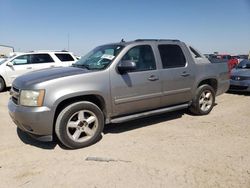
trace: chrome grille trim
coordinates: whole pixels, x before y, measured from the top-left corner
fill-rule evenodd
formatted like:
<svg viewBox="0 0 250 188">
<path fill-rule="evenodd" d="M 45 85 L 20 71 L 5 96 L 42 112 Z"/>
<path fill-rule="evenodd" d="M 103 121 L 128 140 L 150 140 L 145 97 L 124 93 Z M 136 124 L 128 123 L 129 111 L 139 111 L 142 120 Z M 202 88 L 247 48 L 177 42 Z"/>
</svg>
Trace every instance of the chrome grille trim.
<svg viewBox="0 0 250 188">
<path fill-rule="evenodd" d="M 14 87 L 12 87 L 10 91 L 11 98 L 14 103 L 18 105 L 19 104 L 20 90 Z"/>
</svg>

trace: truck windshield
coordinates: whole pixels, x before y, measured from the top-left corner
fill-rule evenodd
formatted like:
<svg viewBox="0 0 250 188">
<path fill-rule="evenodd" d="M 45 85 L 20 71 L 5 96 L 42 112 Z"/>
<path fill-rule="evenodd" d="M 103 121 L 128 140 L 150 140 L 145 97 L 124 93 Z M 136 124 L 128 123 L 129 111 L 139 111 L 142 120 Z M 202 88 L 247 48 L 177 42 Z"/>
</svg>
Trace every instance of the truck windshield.
<svg viewBox="0 0 250 188">
<path fill-rule="evenodd" d="M 244 60 L 240 62 L 236 67 L 238 69 L 250 69 L 250 60 Z"/>
<path fill-rule="evenodd" d="M 100 46 L 94 49 L 84 56 L 78 61 L 74 64 L 72 66 L 76 67 L 80 67 L 85 68 L 91 70 L 102 70 L 109 66 L 116 57 L 121 51 L 124 47 L 125 46 L 117 45 L 103 45 L 105 46 Z"/>
</svg>

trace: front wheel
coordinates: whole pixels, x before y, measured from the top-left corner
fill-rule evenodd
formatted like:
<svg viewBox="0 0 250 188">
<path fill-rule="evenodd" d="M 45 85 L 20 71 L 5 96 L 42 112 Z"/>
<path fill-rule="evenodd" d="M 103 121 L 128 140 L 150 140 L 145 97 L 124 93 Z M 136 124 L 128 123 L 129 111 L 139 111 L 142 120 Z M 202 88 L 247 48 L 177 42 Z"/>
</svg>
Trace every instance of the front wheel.
<svg viewBox="0 0 250 188">
<path fill-rule="evenodd" d="M 195 114 L 198 115 L 206 115 L 212 111 L 215 101 L 215 92 L 213 88 L 209 85 L 205 84 L 206 85 L 202 85 L 197 89 L 196 94 L 196 95 L 190 108 L 190 111 Z"/>
<path fill-rule="evenodd" d="M 57 136 L 62 143 L 66 146 L 73 149 L 84 147 L 94 144 L 98 139 L 100 137 L 104 127 L 104 117 L 102 112 L 99 107 L 94 104 L 90 102 L 85 101 L 83 102 L 77 102 L 70 105 L 66 107 L 62 110 L 58 116 L 55 127 L 55 131 Z"/>
</svg>

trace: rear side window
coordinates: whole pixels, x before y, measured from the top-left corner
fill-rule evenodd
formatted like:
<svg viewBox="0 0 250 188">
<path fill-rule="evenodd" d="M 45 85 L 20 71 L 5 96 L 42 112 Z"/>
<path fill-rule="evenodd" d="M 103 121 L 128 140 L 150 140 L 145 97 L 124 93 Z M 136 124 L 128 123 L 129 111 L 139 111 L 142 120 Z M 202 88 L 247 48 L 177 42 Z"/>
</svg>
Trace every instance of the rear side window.
<svg viewBox="0 0 250 188">
<path fill-rule="evenodd" d="M 30 59 L 30 63 L 32 64 L 43 63 L 47 63 L 54 62 L 54 60 L 52 58 L 49 54 L 32 54 Z"/>
<path fill-rule="evenodd" d="M 158 47 L 160 54 L 163 66 L 163 68 L 167 68 L 184 67 L 186 64 L 186 60 L 181 48 L 177 45 L 159 45 Z"/>
<path fill-rule="evenodd" d="M 63 62 L 68 61 L 74 61 L 74 58 L 69 54 L 57 53 L 55 54 L 59 60 Z"/>
</svg>

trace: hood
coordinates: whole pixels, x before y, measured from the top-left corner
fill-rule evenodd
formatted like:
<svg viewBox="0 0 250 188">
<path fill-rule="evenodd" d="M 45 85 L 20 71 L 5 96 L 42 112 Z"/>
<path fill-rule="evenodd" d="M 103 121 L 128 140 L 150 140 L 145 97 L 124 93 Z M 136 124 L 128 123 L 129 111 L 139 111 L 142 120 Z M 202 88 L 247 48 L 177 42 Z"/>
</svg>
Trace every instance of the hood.
<svg viewBox="0 0 250 188">
<path fill-rule="evenodd" d="M 250 69 L 236 69 L 234 68 L 231 73 L 232 76 L 239 76 L 250 77 Z"/>
<path fill-rule="evenodd" d="M 29 86 L 34 84 L 43 82 L 59 78 L 64 77 L 76 75 L 85 73 L 90 72 L 89 70 L 80 68 L 70 67 L 58 67 L 54 68 L 44 69 L 40 70 L 31 72 L 18 77 L 18 78 L 15 79 L 13 83 L 13 86 L 23 86 L 21 87 Z"/>
</svg>

